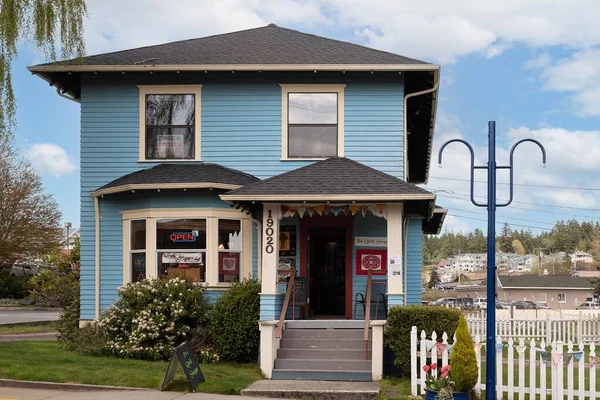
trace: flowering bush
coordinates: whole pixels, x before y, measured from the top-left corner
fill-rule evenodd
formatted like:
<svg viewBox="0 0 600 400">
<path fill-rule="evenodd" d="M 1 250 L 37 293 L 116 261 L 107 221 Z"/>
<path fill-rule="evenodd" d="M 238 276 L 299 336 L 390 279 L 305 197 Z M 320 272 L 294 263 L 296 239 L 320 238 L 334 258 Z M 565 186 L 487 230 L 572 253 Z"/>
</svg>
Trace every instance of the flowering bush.
<svg viewBox="0 0 600 400">
<path fill-rule="evenodd" d="M 150 360 L 166 359 L 170 355 L 172 348 L 189 338 L 192 330 L 207 323 L 209 305 L 207 299 L 203 294 L 203 288 L 179 277 L 171 279 L 145 280 L 129 284 L 119 289 L 120 298 L 116 303 L 104 311 L 97 323 L 100 328 L 104 329 L 107 337 L 106 345 L 108 352 L 119 356 Z"/>
<path fill-rule="evenodd" d="M 447 386 L 450 382 L 450 365 L 443 366 L 438 371 L 438 367 L 436 363 L 432 363 L 431 365 L 424 365 L 423 368 L 426 374 L 426 385 L 427 389 L 438 392 L 443 388 Z"/>
</svg>

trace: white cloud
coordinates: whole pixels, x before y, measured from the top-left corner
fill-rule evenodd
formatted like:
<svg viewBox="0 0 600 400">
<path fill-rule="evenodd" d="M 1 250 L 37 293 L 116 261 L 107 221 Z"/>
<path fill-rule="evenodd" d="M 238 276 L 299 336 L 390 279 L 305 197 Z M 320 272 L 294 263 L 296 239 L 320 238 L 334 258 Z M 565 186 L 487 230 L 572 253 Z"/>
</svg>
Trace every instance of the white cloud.
<svg viewBox="0 0 600 400">
<path fill-rule="evenodd" d="M 491 59 L 501 54 L 505 51 L 510 47 L 508 44 L 500 44 L 496 45 L 488 46 L 486 58 Z"/>
<path fill-rule="evenodd" d="M 61 147 L 52 143 L 36 143 L 29 146 L 25 153 L 25 157 L 32 163 L 40 174 L 45 175 L 50 175 L 55 177 L 59 177 L 74 172 L 75 166 L 66 151 Z"/>
<path fill-rule="evenodd" d="M 463 233 L 467 233 L 471 231 L 470 225 L 463 220 L 451 215 L 447 215 L 445 219 L 441 234 L 446 231 L 457 233 L 461 232 Z"/>
<path fill-rule="evenodd" d="M 537 69 L 544 68 L 550 65 L 552 61 L 551 57 L 552 56 L 548 53 L 545 52 L 540 54 L 536 57 L 527 61 L 524 66 L 529 69 Z"/>
</svg>

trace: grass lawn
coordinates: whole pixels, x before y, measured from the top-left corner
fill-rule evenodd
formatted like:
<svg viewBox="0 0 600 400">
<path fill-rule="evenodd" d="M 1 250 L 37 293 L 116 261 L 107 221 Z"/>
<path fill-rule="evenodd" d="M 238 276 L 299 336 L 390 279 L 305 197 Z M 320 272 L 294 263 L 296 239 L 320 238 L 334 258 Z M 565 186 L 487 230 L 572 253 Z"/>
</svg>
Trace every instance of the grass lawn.
<svg viewBox="0 0 600 400">
<path fill-rule="evenodd" d="M 381 381 L 381 385 L 380 400 L 405 400 L 414 399 L 410 395 L 410 378 L 385 378 Z"/>
<path fill-rule="evenodd" d="M 56 329 L 56 323 L 51 323 L 49 324 L 23 325 L 14 326 L 10 327 L 6 327 L 0 326 L 0 335 L 18 334 L 25 333 L 35 333 L 55 331 Z"/>
<path fill-rule="evenodd" d="M 153 362 L 112 357 L 99 357 L 85 356 L 63 350 L 58 342 L 18 342 L 0 343 L 0 378 L 68 383 L 78 383 L 159 389 L 167 370 L 168 362 Z M 198 392 L 222 394 L 239 394 L 240 390 L 263 377 L 257 365 L 252 364 L 217 363 L 200 365 L 207 381 L 196 388 Z M 188 391 L 189 387 L 181 369 L 176 378 L 166 390 Z"/>
</svg>

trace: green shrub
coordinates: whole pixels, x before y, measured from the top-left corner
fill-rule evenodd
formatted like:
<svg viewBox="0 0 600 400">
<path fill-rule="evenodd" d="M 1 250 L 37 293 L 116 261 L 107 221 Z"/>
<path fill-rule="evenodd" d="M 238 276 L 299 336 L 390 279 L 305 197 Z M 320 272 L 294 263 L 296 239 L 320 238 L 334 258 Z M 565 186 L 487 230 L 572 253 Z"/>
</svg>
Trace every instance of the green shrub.
<svg viewBox="0 0 600 400">
<path fill-rule="evenodd" d="M 97 324 L 106 333 L 107 341 L 106 346 L 109 352 L 118 356 L 150 360 L 168 359 L 173 347 L 190 338 L 194 329 L 207 323 L 209 306 L 202 287 L 182 278 L 145 280 L 127 285 L 119 289 L 120 298 L 110 307 L 103 312 Z"/>
<path fill-rule="evenodd" d="M 235 284 L 217 300 L 210 317 L 210 331 L 212 340 L 216 350 L 223 359 L 240 362 L 257 362 L 260 337 L 258 325 L 260 307 L 260 285 L 257 281 L 246 280 Z"/>
<path fill-rule="evenodd" d="M 61 313 L 57 324 L 58 340 L 63 342 L 67 348 L 70 348 L 70 344 L 76 339 L 79 331 L 80 305 L 80 297 L 78 292 L 77 292 L 71 303 L 65 307 Z"/>
<path fill-rule="evenodd" d="M 441 339 L 442 332 L 447 332 L 448 337 L 452 337 L 458 325 L 458 321 L 462 314 L 459 310 L 447 308 L 427 306 L 392 306 L 389 311 L 385 331 L 385 344 L 395 353 L 396 357 L 394 363 L 401 371 L 402 375 L 406 376 L 410 376 L 410 334 L 412 326 L 416 326 L 418 330 L 418 338 L 424 329 L 428 337 L 434 330 Z"/>
<path fill-rule="evenodd" d="M 470 393 L 477 383 L 478 371 L 476 357 L 472 338 L 469 331 L 466 320 L 462 315 L 459 320 L 458 327 L 456 331 L 456 341 L 454 345 L 450 361 L 452 379 L 455 384 L 455 390 L 459 392 Z"/>
<path fill-rule="evenodd" d="M 10 274 L 10 270 L 6 269 L 0 269 L 0 298 L 22 299 L 28 296 L 30 292 L 30 286 L 28 283 L 28 277 L 20 277 L 14 276 Z"/>
<path fill-rule="evenodd" d="M 29 282 L 32 288 L 32 296 L 37 302 L 50 306 L 65 308 L 71 305 L 79 295 L 79 273 L 74 271 L 69 266 L 58 266 L 57 268 L 49 269 L 44 269 L 29 279 Z"/>
</svg>

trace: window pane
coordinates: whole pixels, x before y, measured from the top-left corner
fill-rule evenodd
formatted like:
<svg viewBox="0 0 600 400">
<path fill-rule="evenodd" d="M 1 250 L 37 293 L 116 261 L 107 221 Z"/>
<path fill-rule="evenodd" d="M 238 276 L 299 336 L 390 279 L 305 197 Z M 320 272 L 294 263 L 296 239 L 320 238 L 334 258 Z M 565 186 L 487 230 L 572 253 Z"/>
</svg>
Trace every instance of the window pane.
<svg viewBox="0 0 600 400">
<path fill-rule="evenodd" d="M 203 250 L 198 252 L 157 252 L 158 277 L 184 277 L 189 279 L 194 282 L 206 282 L 206 254 Z"/>
<path fill-rule="evenodd" d="M 195 105 L 195 95 L 191 94 L 154 94 L 146 96 L 146 125 L 193 125 L 195 117 L 194 113 Z"/>
<path fill-rule="evenodd" d="M 166 127 L 146 126 L 146 159 L 194 159 L 194 130 L 193 126 L 187 127 Z"/>
<path fill-rule="evenodd" d="M 231 220 L 219 219 L 218 223 L 219 233 L 218 245 L 220 250 L 228 249 L 229 250 L 241 250 L 242 246 L 241 225 L 241 220 Z"/>
<path fill-rule="evenodd" d="M 131 227 L 130 225 L 131 235 L 131 239 L 130 250 L 144 250 L 146 247 L 146 220 L 136 220 L 131 222 Z"/>
<path fill-rule="evenodd" d="M 131 277 L 132 282 L 137 282 L 142 280 L 146 278 L 146 252 L 136 253 L 131 254 L 131 266 L 132 270 Z"/>
<path fill-rule="evenodd" d="M 289 148 L 288 157 L 329 157 L 337 155 L 337 136 L 338 128 L 336 124 L 335 126 L 289 126 L 288 131 L 288 142 Z"/>
<path fill-rule="evenodd" d="M 337 93 L 289 93 L 288 102 L 288 124 L 337 124 Z"/>
<path fill-rule="evenodd" d="M 157 249 L 177 249 L 181 250 L 192 249 L 206 249 L 206 220 L 202 219 L 181 219 L 169 220 L 163 219 L 157 221 L 157 232 L 156 236 L 157 242 Z"/>
</svg>

